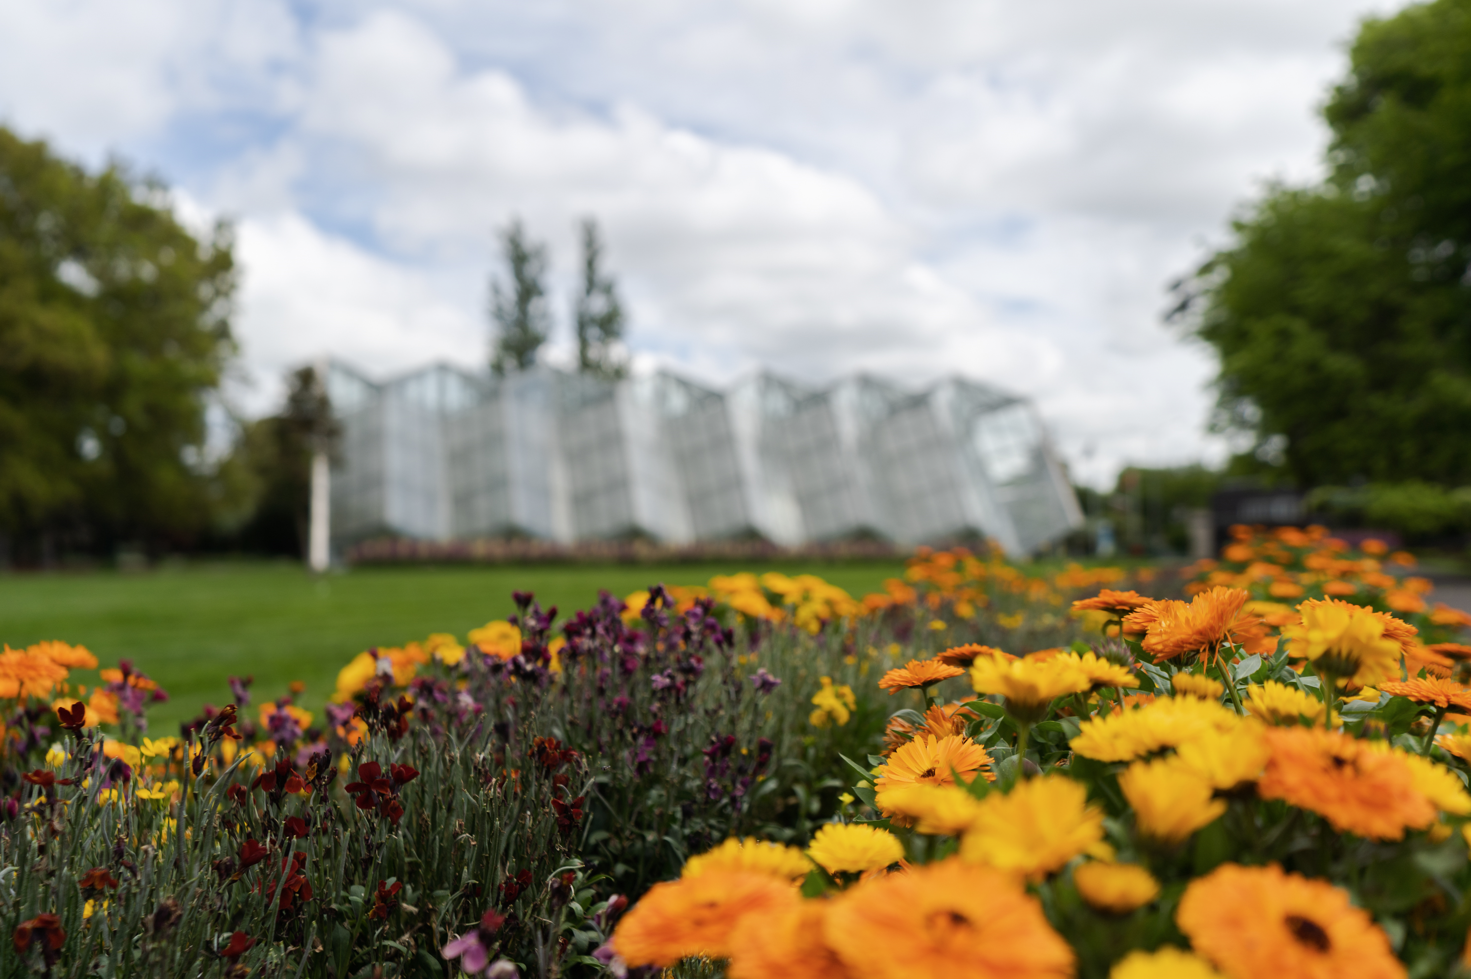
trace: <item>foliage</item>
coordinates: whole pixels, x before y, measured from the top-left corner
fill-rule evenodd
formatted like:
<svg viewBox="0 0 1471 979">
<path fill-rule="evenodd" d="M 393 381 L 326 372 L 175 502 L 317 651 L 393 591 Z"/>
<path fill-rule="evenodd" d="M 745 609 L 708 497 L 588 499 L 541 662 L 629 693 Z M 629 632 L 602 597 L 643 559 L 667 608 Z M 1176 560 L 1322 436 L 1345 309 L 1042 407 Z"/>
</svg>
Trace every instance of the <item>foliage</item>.
<svg viewBox="0 0 1471 979">
<path fill-rule="evenodd" d="M 94 174 L 57 157 L 43 142 L 27 142 L 0 128 L 0 532 L 15 537 L 22 549 L 62 537 L 79 547 L 101 547 L 118 540 L 176 540 L 197 533 L 208 519 L 206 488 L 198 468 L 205 439 L 205 412 L 233 348 L 229 322 L 234 282 L 230 227 L 221 223 L 199 238 L 176 219 L 164 189 L 155 182 L 136 178 L 116 163 Z"/>
<path fill-rule="evenodd" d="M 895 713 L 883 753 L 849 763 L 855 801 L 806 851 L 812 862 L 806 878 L 791 885 L 789 864 L 749 841 L 704 855 L 625 914 L 609 944 L 616 968 L 675 966 L 674 974 L 871 976 L 954 975 L 1131 979 L 1148 976 L 1332 975 L 1389 977 L 1470 975 L 1471 865 L 1467 860 L 1471 765 L 1471 646 L 1453 642 L 1471 619 L 1426 617 L 1420 633 L 1399 613 L 1332 599 L 1305 599 L 1284 618 L 1256 614 L 1249 591 L 1205 580 L 1188 603 L 1105 589 L 1073 608 L 1110 624 L 1097 640 L 1019 658 L 990 647 L 959 647 L 885 676 L 883 683 L 909 689 L 912 707 Z M 1315 587 L 1338 581 L 1359 602 L 1425 589 L 1383 573 L 1383 546 L 1355 555 L 1317 529 L 1257 536 L 1244 527 L 1218 565 L 1201 573 L 1242 578 L 1252 587 L 1312 574 Z M 975 695 L 943 708 L 936 677 L 968 665 Z"/>
<path fill-rule="evenodd" d="M 546 253 L 543 245 L 527 241 L 520 219 L 513 219 L 500 235 L 510 281 L 508 285 L 498 277 L 492 278 L 491 318 L 495 326 L 494 349 L 491 361 L 492 370 L 497 374 L 526 370 L 534 365 L 538 351 L 548 338 L 550 326 L 543 280 L 546 270 Z"/>
<path fill-rule="evenodd" d="M 1352 49 L 1350 74 L 1337 88 L 1324 114 L 1333 132 L 1328 181 L 1314 188 L 1273 187 L 1235 227 L 1234 246 L 1215 254 L 1182 289 L 1181 311 L 1193 308 L 1192 329 L 1220 354 L 1218 426 L 1252 432 L 1262 453 L 1281 454 L 1288 472 L 1304 485 L 1349 481 L 1466 483 L 1471 477 L 1465 433 L 1471 429 L 1471 324 L 1467 311 L 1465 270 L 1471 258 L 1471 205 L 1466 188 L 1471 159 L 1466 107 L 1471 104 L 1471 7 L 1463 0 L 1437 0 L 1410 7 L 1388 19 L 1367 21 Z"/>
<path fill-rule="evenodd" d="M 626 358 L 619 347 L 623 337 L 624 314 L 613 279 L 602 270 L 603 246 L 595 220 L 588 218 L 581 224 L 582 258 L 582 287 L 575 303 L 575 320 L 580 371 L 611 379 L 621 378 L 627 371 Z"/>
<path fill-rule="evenodd" d="M 1397 531 L 1410 540 L 1434 539 L 1471 530 L 1471 488 L 1462 487 L 1450 489 L 1440 485 L 1416 481 L 1400 483 L 1373 483 L 1352 487 L 1330 486 L 1318 488 L 1309 494 L 1308 506 L 1315 511 L 1331 515 L 1342 526 L 1360 526 Z"/>
</svg>

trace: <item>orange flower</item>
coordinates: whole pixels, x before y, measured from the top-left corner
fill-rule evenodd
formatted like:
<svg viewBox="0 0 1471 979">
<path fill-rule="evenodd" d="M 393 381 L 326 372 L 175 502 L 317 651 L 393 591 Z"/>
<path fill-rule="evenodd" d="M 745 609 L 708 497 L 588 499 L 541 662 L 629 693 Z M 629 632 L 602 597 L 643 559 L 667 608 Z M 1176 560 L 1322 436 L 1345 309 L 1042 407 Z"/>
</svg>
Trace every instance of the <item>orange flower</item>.
<svg viewBox="0 0 1471 979">
<path fill-rule="evenodd" d="M 1430 614 L 1431 622 L 1436 625 L 1466 628 L 1471 628 L 1471 615 L 1464 611 L 1453 608 L 1441 602 L 1437 602 L 1433 610 Z"/>
<path fill-rule="evenodd" d="M 1281 799 L 1325 817 L 1338 830 L 1373 839 L 1402 839 L 1406 828 L 1424 828 L 1436 820 L 1435 806 L 1415 786 L 1414 772 L 1403 759 L 1390 752 L 1374 750 L 1369 744 L 1348 735 L 1319 728 L 1274 727 L 1263 732 L 1272 751 L 1264 774 L 1257 787 L 1263 799 Z"/>
<path fill-rule="evenodd" d="M 127 685 L 140 690 L 152 690 L 157 687 L 157 683 L 149 678 L 137 674 L 129 673 L 126 679 Z M 120 669 L 109 668 L 99 671 L 99 678 L 106 683 L 124 683 L 124 675 Z"/>
<path fill-rule="evenodd" d="M 93 693 L 87 704 L 87 725 L 92 727 L 94 716 L 99 723 L 115 725 L 119 723 L 118 706 L 118 696 L 99 687 Z"/>
<path fill-rule="evenodd" d="M 977 657 L 986 656 L 997 656 L 1009 659 L 1017 658 L 1002 651 L 989 646 L 978 644 L 967 644 L 948 649 L 938 654 L 935 658 L 941 662 L 953 666 L 964 668 L 969 668 Z"/>
<path fill-rule="evenodd" d="M 929 735 L 918 737 L 895 750 L 886 763 L 876 769 L 876 791 L 881 795 L 889 786 L 916 783 L 943 785 L 955 784 L 955 774 L 968 779 L 980 772 L 989 780 L 994 780 L 987 754 L 981 746 L 960 736 L 936 737 Z"/>
<path fill-rule="evenodd" d="M 891 695 L 901 689 L 916 687 L 926 687 L 947 679 L 963 675 L 965 671 L 958 667 L 936 659 L 923 661 L 919 660 L 910 660 L 904 668 L 891 669 L 879 680 L 878 687 L 889 690 Z"/>
<path fill-rule="evenodd" d="M 1402 696 L 1419 703 L 1433 704 L 1444 709 L 1452 705 L 1465 710 L 1471 710 L 1471 689 L 1447 679 L 1432 677 L 1425 679 L 1413 679 L 1403 682 L 1386 682 L 1381 684 L 1379 689 L 1395 696 Z"/>
<path fill-rule="evenodd" d="M 732 932 L 730 944 L 732 952 L 727 971 L 728 979 L 847 979 L 852 975 L 825 940 L 823 925 L 832 902 L 825 900 L 806 900 L 793 905 L 784 904 L 744 915 Z"/>
<path fill-rule="evenodd" d="M 1168 600 L 1157 602 L 1130 615 L 1124 625 L 1143 625 L 1147 633 L 1141 646 L 1159 662 L 1177 657 L 1197 654 L 1209 660 L 1218 656 L 1220 645 L 1229 642 L 1253 653 L 1268 652 L 1273 644 L 1260 618 L 1244 611 L 1244 606 L 1251 596 L 1243 589 L 1216 587 L 1196 595 L 1190 603 Z"/>
<path fill-rule="evenodd" d="M 1156 600 L 1140 595 L 1135 591 L 1117 591 L 1103 588 L 1096 597 L 1074 601 L 1071 608 L 1075 611 L 1102 611 L 1121 616 L 1126 615 Z"/>
<path fill-rule="evenodd" d="M 611 940 L 615 951 L 631 966 L 653 965 L 668 967 L 687 957 L 728 958 L 733 950 L 730 936 L 745 915 L 763 911 L 794 908 L 800 899 L 796 888 L 767 874 L 735 871 L 709 873 L 654 885 L 620 921 Z"/>
<path fill-rule="evenodd" d="M 1439 655 L 1455 661 L 1462 661 L 1471 659 L 1471 645 L 1450 642 L 1427 645 L 1425 648 Z"/>
<path fill-rule="evenodd" d="M 98 665 L 98 659 L 83 646 L 74 646 L 58 641 L 42 641 L 27 648 L 27 653 L 37 653 L 46 656 L 59 665 L 70 668 L 93 669 Z"/>
<path fill-rule="evenodd" d="M 1074 975 L 1074 954 L 1049 925 L 1036 898 L 1024 892 L 1015 879 L 999 871 L 950 859 L 859 884 L 835 900 L 823 923 L 825 941 L 854 974 L 877 979 L 1067 979 Z"/>
<path fill-rule="evenodd" d="M 1386 935 L 1365 911 L 1352 905 L 1348 893 L 1328 883 L 1282 872 L 1280 866 L 1254 867 L 1226 864 L 1209 874 L 1189 883 L 1175 915 L 1180 929 L 1188 936 L 1195 951 L 1211 961 L 1231 979 L 1258 979 L 1263 976 L 1347 977 L 1354 979 L 1405 979 L 1405 967 L 1395 958 Z"/>
<path fill-rule="evenodd" d="M 66 679 L 69 670 L 41 652 L 13 650 L 6 646 L 0 654 L 0 699 L 36 697 L 49 698 L 56 684 Z"/>
<path fill-rule="evenodd" d="M 1403 650 L 1406 669 L 1411 677 L 1417 676 L 1423 670 L 1429 675 L 1435 677 L 1449 678 L 1453 672 L 1454 661 L 1429 647 L 1412 643 Z"/>
</svg>

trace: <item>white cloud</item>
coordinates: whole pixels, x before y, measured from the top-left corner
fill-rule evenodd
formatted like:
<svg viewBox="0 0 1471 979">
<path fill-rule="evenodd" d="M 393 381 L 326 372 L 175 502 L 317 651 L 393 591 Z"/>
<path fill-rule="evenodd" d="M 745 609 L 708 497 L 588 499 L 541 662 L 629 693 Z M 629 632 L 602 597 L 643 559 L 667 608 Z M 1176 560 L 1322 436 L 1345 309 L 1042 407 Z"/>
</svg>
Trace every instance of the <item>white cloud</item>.
<svg viewBox="0 0 1471 979">
<path fill-rule="evenodd" d="M 0 115 L 90 157 L 121 148 L 172 178 L 203 211 L 238 215 L 244 283 L 238 331 L 258 386 L 246 401 L 266 406 L 285 367 L 328 351 L 386 372 L 441 358 L 473 365 L 484 357 L 485 276 L 496 260 L 494 230 L 515 213 L 552 248 L 557 306 L 572 288 L 575 220 L 598 215 L 634 319 L 632 341 L 640 363 L 680 365 L 716 382 L 761 364 L 818 381 L 860 367 L 917 381 L 955 370 L 1035 395 L 1078 471 L 1099 482 L 1125 461 L 1174 461 L 1222 451 L 1202 434 L 1212 360 L 1160 326 L 1165 284 L 1223 238 L 1227 213 L 1268 177 L 1310 178 L 1325 137 L 1313 114 L 1343 62 L 1340 48 L 1363 13 L 1393 7 L 1382 0 L 1139 0 L 1014 3 L 992 0 L 602 0 L 529 4 L 504 0 L 323 0 L 308 9 L 278 0 L 83 0 L 53 5 L 0 1 Z"/>
</svg>

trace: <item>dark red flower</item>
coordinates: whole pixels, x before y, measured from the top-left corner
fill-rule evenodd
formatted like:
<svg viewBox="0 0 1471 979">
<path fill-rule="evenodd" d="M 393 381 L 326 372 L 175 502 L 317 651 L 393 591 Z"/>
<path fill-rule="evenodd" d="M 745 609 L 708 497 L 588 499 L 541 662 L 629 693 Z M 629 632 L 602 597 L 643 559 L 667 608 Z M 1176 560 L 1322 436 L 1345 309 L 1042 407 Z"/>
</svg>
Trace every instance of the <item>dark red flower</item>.
<svg viewBox="0 0 1471 979">
<path fill-rule="evenodd" d="M 354 796 L 357 807 L 363 810 L 373 809 L 378 803 L 378 795 L 386 796 L 392 794 L 393 786 L 389 779 L 383 778 L 381 766 L 376 762 L 368 762 L 358 765 L 359 781 L 347 784 L 344 790 Z"/>
<path fill-rule="evenodd" d="M 530 887 L 532 880 L 532 873 L 528 870 L 523 870 L 516 874 L 508 874 L 505 881 L 499 886 L 503 902 L 508 905 L 516 900 L 518 896 Z"/>
<path fill-rule="evenodd" d="M 248 801 L 249 795 L 249 791 L 244 785 L 237 783 L 232 783 L 226 790 L 226 797 L 239 805 L 245 805 Z"/>
<path fill-rule="evenodd" d="M 95 867 L 86 872 L 78 881 L 78 885 L 82 890 L 101 891 L 108 888 L 115 889 L 120 885 L 111 875 L 107 868 Z"/>
<path fill-rule="evenodd" d="M 393 825 L 397 826 L 404 812 L 402 804 L 395 798 L 386 801 L 380 809 L 380 815 L 385 818 L 391 821 Z"/>
<path fill-rule="evenodd" d="M 493 909 L 488 909 L 482 917 L 479 927 L 489 936 L 493 936 L 496 932 L 507 919 L 505 915 L 499 913 Z"/>
<path fill-rule="evenodd" d="M 35 945 L 39 944 L 45 956 L 48 966 L 55 961 L 55 954 L 65 942 L 66 934 L 61 927 L 59 917 L 55 914 L 45 913 L 20 924 L 13 933 L 13 943 L 17 953 L 24 954 Z"/>
<path fill-rule="evenodd" d="M 241 845 L 239 852 L 240 869 L 243 871 L 265 859 L 269 852 L 268 848 L 252 838 Z"/>
<path fill-rule="evenodd" d="M 368 917 L 376 919 L 386 919 L 389 913 L 397 907 L 399 903 L 395 898 L 402 888 L 402 883 L 396 881 L 390 886 L 385 886 L 385 882 L 380 880 L 378 883 L 373 906 Z"/>
<path fill-rule="evenodd" d="M 232 935 L 228 944 L 219 954 L 224 958 L 236 959 L 242 955 L 254 945 L 256 940 L 243 931 L 236 931 Z"/>
<path fill-rule="evenodd" d="M 417 770 L 411 766 L 406 764 L 394 764 L 390 766 L 392 780 L 395 787 L 400 787 L 415 779 L 420 774 Z"/>
<path fill-rule="evenodd" d="M 79 731 L 84 727 L 86 715 L 86 706 L 80 702 L 74 702 L 71 708 L 58 707 L 57 711 L 61 725 L 65 730 Z"/>
<path fill-rule="evenodd" d="M 583 816 L 583 811 L 581 807 L 585 797 L 580 796 L 568 802 L 555 797 L 550 801 L 559 827 L 564 833 L 568 833 L 579 823 Z"/>
<path fill-rule="evenodd" d="M 284 823 L 284 828 L 287 835 L 294 838 L 301 839 L 307 837 L 309 830 L 306 821 L 300 817 L 293 816 L 286 819 Z"/>
</svg>

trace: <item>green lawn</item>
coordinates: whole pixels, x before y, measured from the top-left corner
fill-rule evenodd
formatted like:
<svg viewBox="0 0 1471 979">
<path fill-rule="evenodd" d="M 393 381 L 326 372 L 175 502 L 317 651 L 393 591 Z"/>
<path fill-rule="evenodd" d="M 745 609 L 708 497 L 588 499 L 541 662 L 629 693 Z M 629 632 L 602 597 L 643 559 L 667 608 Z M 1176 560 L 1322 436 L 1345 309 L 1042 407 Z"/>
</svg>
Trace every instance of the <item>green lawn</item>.
<svg viewBox="0 0 1471 979">
<path fill-rule="evenodd" d="M 372 645 L 396 645 L 438 631 L 459 634 L 512 612 L 511 591 L 532 590 L 544 605 L 555 605 L 564 612 L 589 606 L 602 588 L 620 596 L 654 583 L 701 584 L 713 575 L 745 570 L 817 574 L 857 596 L 878 589 L 884 579 L 902 573 L 902 562 L 733 567 L 724 565 L 463 567 L 359 569 L 317 580 L 289 564 L 192 565 L 137 574 L 101 573 L 0 576 L 0 641 L 17 648 L 45 638 L 86 645 L 107 667 L 126 657 L 161 683 L 174 699 L 150 712 L 153 733 L 174 733 L 178 722 L 196 714 L 202 702 L 228 703 L 227 675 L 255 675 L 255 703 L 281 695 L 293 679 L 307 683 L 303 706 L 316 711 L 332 690 L 337 670 L 353 655 Z M 96 678 L 78 670 L 72 675 L 80 682 L 92 684 Z"/>
</svg>

